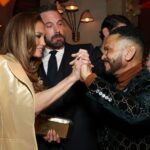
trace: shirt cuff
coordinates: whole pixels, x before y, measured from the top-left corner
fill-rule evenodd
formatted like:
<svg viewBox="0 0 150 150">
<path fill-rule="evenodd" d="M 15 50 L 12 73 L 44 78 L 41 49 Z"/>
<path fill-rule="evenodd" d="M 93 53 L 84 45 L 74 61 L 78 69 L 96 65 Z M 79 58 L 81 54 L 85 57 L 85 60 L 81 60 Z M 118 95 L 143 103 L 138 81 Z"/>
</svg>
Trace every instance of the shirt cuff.
<svg viewBox="0 0 150 150">
<path fill-rule="evenodd" d="M 86 78 L 85 83 L 88 88 L 96 78 L 98 76 L 94 73 L 92 73 Z"/>
</svg>

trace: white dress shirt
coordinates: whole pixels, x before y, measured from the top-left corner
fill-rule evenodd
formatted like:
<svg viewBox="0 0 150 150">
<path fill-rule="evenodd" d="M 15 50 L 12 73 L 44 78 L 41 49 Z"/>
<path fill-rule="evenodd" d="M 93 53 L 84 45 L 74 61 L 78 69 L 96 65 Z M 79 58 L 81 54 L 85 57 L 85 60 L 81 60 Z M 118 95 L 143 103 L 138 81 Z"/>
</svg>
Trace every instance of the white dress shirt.
<svg viewBox="0 0 150 150">
<path fill-rule="evenodd" d="M 44 53 L 44 57 L 42 59 L 43 64 L 44 68 L 44 69 L 47 75 L 48 67 L 48 62 L 50 58 L 51 54 L 49 52 L 53 50 L 51 49 L 45 48 Z M 64 52 L 64 48 L 57 50 L 56 57 L 57 63 L 57 65 L 58 71 L 63 57 Z"/>
</svg>

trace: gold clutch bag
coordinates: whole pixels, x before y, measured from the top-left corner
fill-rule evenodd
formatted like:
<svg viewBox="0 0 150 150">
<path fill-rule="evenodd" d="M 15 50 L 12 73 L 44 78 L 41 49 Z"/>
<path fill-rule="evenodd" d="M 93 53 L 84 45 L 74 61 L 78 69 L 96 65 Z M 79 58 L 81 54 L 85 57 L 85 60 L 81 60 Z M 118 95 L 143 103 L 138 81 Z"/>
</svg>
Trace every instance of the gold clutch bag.
<svg viewBox="0 0 150 150">
<path fill-rule="evenodd" d="M 68 133 L 72 123 L 71 120 L 70 120 L 63 118 L 56 117 L 52 117 L 45 115 L 40 115 L 36 118 L 35 125 L 36 134 L 45 135 L 47 134 L 48 130 L 52 129 L 56 131 L 56 132 L 59 136 L 59 137 L 63 138 L 67 138 L 68 137 Z"/>
</svg>

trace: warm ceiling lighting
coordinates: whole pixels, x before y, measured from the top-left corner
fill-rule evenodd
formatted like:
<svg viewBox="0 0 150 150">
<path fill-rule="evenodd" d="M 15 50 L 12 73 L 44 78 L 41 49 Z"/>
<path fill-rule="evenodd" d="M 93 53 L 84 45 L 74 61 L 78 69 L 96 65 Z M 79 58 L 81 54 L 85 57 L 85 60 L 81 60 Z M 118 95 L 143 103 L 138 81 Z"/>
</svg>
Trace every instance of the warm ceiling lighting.
<svg viewBox="0 0 150 150">
<path fill-rule="evenodd" d="M 0 0 L 0 5 L 5 6 L 11 1 L 9 0 Z"/>
<path fill-rule="evenodd" d="M 69 11 L 77 11 L 79 9 L 77 5 L 74 0 L 69 0 L 65 7 L 66 10 Z"/>
<path fill-rule="evenodd" d="M 85 10 L 82 14 L 81 13 L 80 20 L 76 20 L 76 12 L 79 8 L 75 3 L 75 1 L 73 0 L 69 0 L 67 4 L 64 7 L 64 8 L 60 5 L 58 1 L 57 0 L 56 5 L 58 12 L 59 12 L 64 15 L 63 16 L 63 17 L 70 29 L 71 29 L 72 33 L 72 38 L 74 42 L 78 42 L 80 38 L 80 34 L 79 30 L 80 24 L 81 22 L 86 23 L 94 21 L 94 20 L 89 10 Z"/>
<path fill-rule="evenodd" d="M 86 23 L 90 22 L 94 21 L 94 20 L 89 10 L 86 10 L 82 13 L 80 21 L 83 22 L 88 22 Z"/>
</svg>

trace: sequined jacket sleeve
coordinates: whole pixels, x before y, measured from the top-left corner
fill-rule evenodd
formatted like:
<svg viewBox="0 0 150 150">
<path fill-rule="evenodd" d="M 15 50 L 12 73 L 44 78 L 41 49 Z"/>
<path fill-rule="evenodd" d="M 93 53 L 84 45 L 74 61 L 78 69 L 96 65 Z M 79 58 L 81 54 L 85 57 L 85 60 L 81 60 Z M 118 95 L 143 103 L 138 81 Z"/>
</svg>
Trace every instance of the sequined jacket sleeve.
<svg viewBox="0 0 150 150">
<path fill-rule="evenodd" d="M 126 121 L 131 124 L 136 124 L 140 122 L 148 120 L 150 117 L 150 76 L 149 72 L 145 69 L 144 69 L 133 79 L 123 91 L 118 90 L 113 86 L 106 82 L 106 81 L 99 77 L 97 77 L 93 83 L 89 86 L 89 89 L 88 96 L 92 99 L 97 102 L 98 105 L 100 105 L 112 113 L 116 116 Z"/>
</svg>

